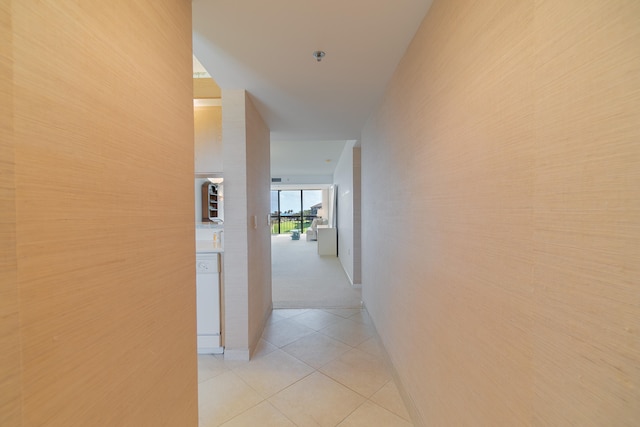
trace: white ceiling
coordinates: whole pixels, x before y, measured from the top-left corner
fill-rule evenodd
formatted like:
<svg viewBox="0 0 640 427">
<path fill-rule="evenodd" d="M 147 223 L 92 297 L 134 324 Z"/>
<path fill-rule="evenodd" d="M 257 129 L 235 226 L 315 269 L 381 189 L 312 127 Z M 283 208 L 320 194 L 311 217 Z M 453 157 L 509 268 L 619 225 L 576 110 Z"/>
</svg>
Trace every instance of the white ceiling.
<svg viewBox="0 0 640 427">
<path fill-rule="evenodd" d="M 271 130 L 272 154 L 274 163 L 285 151 L 302 153 L 285 168 L 287 174 L 333 171 L 336 161 L 332 156 L 341 151 L 346 140 L 358 140 L 365 121 L 379 100 L 388 81 L 431 4 L 431 0 L 270 0 L 193 0 L 193 53 L 222 89 L 246 89 Z M 311 53 L 322 49 L 327 55 L 318 63 Z M 312 158 L 317 164 L 306 164 Z M 280 173 L 286 174 L 284 165 Z M 323 162 L 330 157 L 332 162 Z"/>
<path fill-rule="evenodd" d="M 335 141 L 313 141 L 302 140 L 298 141 L 272 141 L 271 148 L 271 175 L 275 177 L 279 176 L 296 175 L 332 175 L 336 165 L 345 147 L 345 141 L 341 140 Z"/>
</svg>

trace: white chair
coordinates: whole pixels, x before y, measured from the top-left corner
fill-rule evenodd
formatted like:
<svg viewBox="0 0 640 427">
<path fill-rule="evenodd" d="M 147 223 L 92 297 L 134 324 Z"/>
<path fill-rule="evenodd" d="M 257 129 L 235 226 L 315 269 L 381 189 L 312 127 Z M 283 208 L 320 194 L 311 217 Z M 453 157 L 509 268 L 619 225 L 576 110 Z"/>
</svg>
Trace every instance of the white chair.
<svg viewBox="0 0 640 427">
<path fill-rule="evenodd" d="M 326 224 L 329 222 L 328 221 L 319 217 L 313 219 L 311 226 L 307 229 L 306 234 L 306 240 L 309 241 L 316 241 L 317 239 L 317 226 L 320 225 Z"/>
</svg>

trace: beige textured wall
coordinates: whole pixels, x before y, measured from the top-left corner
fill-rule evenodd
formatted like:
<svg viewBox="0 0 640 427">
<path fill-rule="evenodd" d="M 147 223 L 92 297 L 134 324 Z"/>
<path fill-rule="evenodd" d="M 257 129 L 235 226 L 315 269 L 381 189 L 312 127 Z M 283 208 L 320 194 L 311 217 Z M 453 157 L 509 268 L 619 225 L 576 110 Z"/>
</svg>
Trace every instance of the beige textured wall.
<svg viewBox="0 0 640 427">
<path fill-rule="evenodd" d="M 636 425 L 640 416 L 640 227 L 640 3 L 632 0 L 542 1 L 435 1 L 388 87 L 384 99 L 363 131 L 362 156 L 363 182 L 363 296 L 413 406 L 418 425 Z M 381 230 L 379 220 L 398 216 L 410 227 Z"/>
<path fill-rule="evenodd" d="M 264 326 L 264 321 L 271 304 L 270 234 L 266 219 L 270 211 L 269 190 L 270 183 L 269 130 L 244 90 L 225 90 L 223 92 L 223 147 L 225 171 L 225 251 L 224 259 L 225 277 L 225 329 L 224 334 L 225 358 L 236 359 L 248 359 L 255 346 Z M 255 214 L 259 227 L 254 230 L 252 218 Z"/>
<path fill-rule="evenodd" d="M 15 189 L 15 143 L 13 135 L 13 60 L 12 49 L 13 37 L 11 17 L 11 2 L 3 0 L 0 3 L 0 100 L 0 163 L 0 350 L 0 402 L 0 426 L 20 426 L 22 418 L 21 397 L 21 368 L 19 318 L 19 289 L 17 279 Z"/>
<path fill-rule="evenodd" d="M 12 82 L 13 97 L 12 122 L 15 144 L 7 153 L 15 149 L 15 192 L 12 196 L 11 175 L 1 175 L 0 188 L 10 203 L 2 205 L 3 253 L 13 225 L 3 222 L 15 212 L 15 261 L 9 263 L 7 277 L 18 289 L 2 290 L 3 344 L 1 389 L 21 376 L 22 418 L 10 418 L 17 401 L 6 408 L 3 389 L 0 424 L 34 426 L 197 425 L 197 372 L 195 334 L 195 276 L 193 242 L 193 135 L 191 57 L 191 4 L 183 1 L 118 1 L 99 3 L 11 1 L 13 77 L 2 63 L 1 91 L 5 93 L 7 76 Z M 5 360 L 5 348 L 15 348 L 17 333 L 20 340 L 21 371 L 16 372 L 15 359 Z M 6 124 L 6 105 L 3 98 L 3 131 Z M 16 301 L 19 309 L 19 330 L 16 321 Z"/>
<path fill-rule="evenodd" d="M 221 97 L 221 88 L 217 84 L 212 78 L 193 78 L 193 95 L 194 99 L 219 98 Z"/>
<path fill-rule="evenodd" d="M 248 336 L 248 308 L 247 229 L 248 225 L 247 214 L 246 142 L 245 109 L 245 90 L 224 90 L 223 97 L 223 164 L 227 165 L 224 183 L 225 196 L 224 205 L 225 212 L 224 237 L 225 248 L 224 261 L 224 334 L 225 358 L 249 359 Z"/>
<path fill-rule="evenodd" d="M 359 145 L 353 148 L 353 230 L 353 283 L 358 284 L 362 284 L 362 251 L 361 228 L 362 215 L 361 166 L 361 147 Z"/>
<path fill-rule="evenodd" d="M 337 198 L 338 208 L 337 213 L 338 235 L 338 254 L 340 262 L 351 284 L 357 283 L 354 279 L 354 222 L 355 218 L 354 207 L 355 188 L 354 187 L 354 141 L 348 141 L 345 146 L 336 166 L 333 177 L 333 181 L 337 187 Z"/>
<path fill-rule="evenodd" d="M 222 108 L 218 106 L 210 107 L 194 107 L 194 114 L 195 144 L 195 172 L 223 172 L 222 127 Z"/>
<path fill-rule="evenodd" d="M 270 314 L 272 306 L 271 265 L 271 236 L 269 224 L 267 220 L 270 212 L 270 131 L 263 119 L 255 107 L 250 96 L 246 94 L 247 140 L 247 213 L 249 217 L 248 231 L 249 303 L 249 332 L 250 348 L 254 351 L 262 334 L 267 316 Z M 256 223 L 253 222 L 253 216 L 256 216 Z"/>
</svg>

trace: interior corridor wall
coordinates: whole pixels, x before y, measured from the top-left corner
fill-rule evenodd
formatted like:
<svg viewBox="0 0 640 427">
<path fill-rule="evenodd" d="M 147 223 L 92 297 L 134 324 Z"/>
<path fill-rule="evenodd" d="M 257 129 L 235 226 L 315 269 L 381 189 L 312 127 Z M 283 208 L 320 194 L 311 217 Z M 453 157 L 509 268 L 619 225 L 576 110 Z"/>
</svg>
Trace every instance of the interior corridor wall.
<svg viewBox="0 0 640 427">
<path fill-rule="evenodd" d="M 20 330 L 20 291 L 17 279 L 16 214 L 15 177 L 15 147 L 13 118 L 14 114 L 13 89 L 13 56 L 12 52 L 13 36 L 13 28 L 11 16 L 11 2 L 3 0 L 0 4 L 0 100 L 0 174 L 0 320 L 0 384 L 0 425 L 18 426 L 22 425 L 21 353 Z"/>
<path fill-rule="evenodd" d="M 262 334 L 268 316 L 271 312 L 272 306 L 271 242 L 270 215 L 271 206 L 270 194 L 270 130 L 256 108 L 249 95 L 245 93 L 245 99 L 247 123 L 247 193 L 248 197 L 247 210 L 250 217 L 248 235 L 249 280 L 249 332 L 250 348 L 254 351 Z"/>
<path fill-rule="evenodd" d="M 255 348 L 271 308 L 271 251 L 268 219 L 270 211 L 270 132 L 245 90 L 224 89 L 222 98 L 223 106 L 223 141 L 225 197 L 224 312 L 224 335 L 225 357 L 231 359 L 248 359 Z"/>
<path fill-rule="evenodd" d="M 354 215 L 353 196 L 354 192 L 353 181 L 353 148 L 354 142 L 350 141 L 346 143 L 335 169 L 333 182 L 337 185 L 337 203 L 338 207 L 337 212 L 338 236 L 338 254 L 341 264 L 351 283 L 353 284 L 354 272 L 353 254 L 354 246 L 354 230 L 353 221 Z"/>
<path fill-rule="evenodd" d="M 540 1 L 435 1 L 388 85 L 384 98 L 366 125 L 362 137 L 363 239 L 363 297 L 411 403 L 416 425 L 634 425 L 640 417 L 640 227 L 640 3 L 632 0 Z M 382 218 L 389 231 L 380 232 Z"/>
<path fill-rule="evenodd" d="M 105 3 L 14 1 L 0 1 L 0 69 L 1 117 L 0 230 L 2 245 L 0 304 L 0 425 L 14 426 L 198 425 L 197 386 L 193 188 L 193 131 L 191 29 L 191 3 L 182 1 L 112 1 Z"/>
<path fill-rule="evenodd" d="M 195 173 L 216 172 L 223 172 L 222 124 L 222 108 L 219 106 L 201 106 L 199 107 L 194 107 L 195 155 Z"/>
<path fill-rule="evenodd" d="M 205 107 L 194 107 L 194 138 L 195 172 L 196 176 L 210 176 L 211 172 L 218 174 L 223 172 L 222 124 L 222 110 L 221 106 L 209 106 Z M 195 211 L 195 224 L 200 224 L 202 221 L 202 199 L 201 186 L 208 178 L 195 178 L 194 183 Z M 224 206 L 218 214 L 224 221 Z M 209 80 L 214 84 L 211 79 L 193 79 L 194 84 L 202 80 Z"/>
</svg>

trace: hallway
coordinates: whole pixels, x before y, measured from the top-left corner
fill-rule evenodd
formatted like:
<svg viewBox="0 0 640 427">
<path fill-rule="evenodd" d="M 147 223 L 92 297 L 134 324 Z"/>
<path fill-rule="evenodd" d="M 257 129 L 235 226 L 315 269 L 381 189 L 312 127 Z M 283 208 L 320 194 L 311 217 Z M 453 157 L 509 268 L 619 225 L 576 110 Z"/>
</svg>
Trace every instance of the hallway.
<svg viewBox="0 0 640 427">
<path fill-rule="evenodd" d="M 317 241 L 307 241 L 303 234 L 299 240 L 292 240 L 289 234 L 271 235 L 272 261 L 272 296 L 274 308 L 359 308 L 361 304 L 361 289 L 352 286 L 337 256 L 320 256 L 317 252 Z"/>
<path fill-rule="evenodd" d="M 198 359 L 199 369 L 199 409 L 200 427 L 305 426 L 364 426 L 405 427 L 412 426 L 389 369 L 368 315 L 364 309 L 277 309 L 272 313 L 255 354 L 250 362 L 225 360 L 222 355 L 200 355 Z"/>
</svg>

